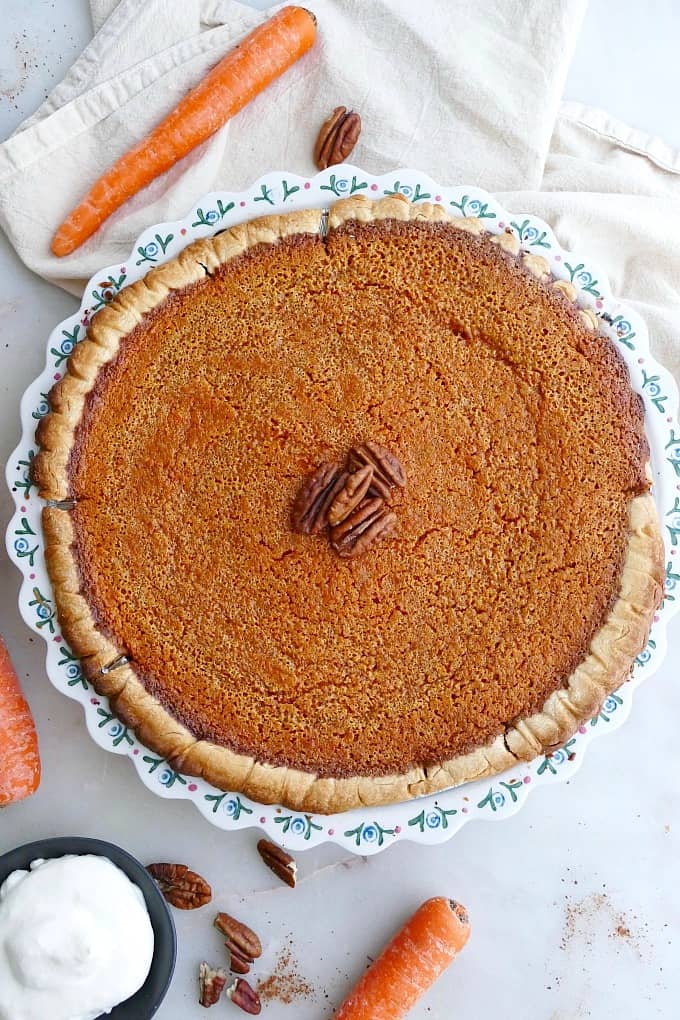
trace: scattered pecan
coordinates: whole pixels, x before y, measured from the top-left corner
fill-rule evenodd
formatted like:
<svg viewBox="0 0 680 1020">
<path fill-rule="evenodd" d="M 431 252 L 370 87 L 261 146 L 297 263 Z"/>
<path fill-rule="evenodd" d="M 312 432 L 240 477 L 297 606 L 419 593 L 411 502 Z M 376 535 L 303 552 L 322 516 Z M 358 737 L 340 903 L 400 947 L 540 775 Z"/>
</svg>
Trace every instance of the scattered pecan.
<svg viewBox="0 0 680 1020">
<path fill-rule="evenodd" d="M 259 1015 L 261 1011 L 261 1002 L 258 994 L 249 984 L 244 978 L 238 978 L 227 988 L 226 993 L 234 1005 L 238 1006 L 246 1013 L 252 1015 Z"/>
<path fill-rule="evenodd" d="M 205 1007 L 209 1007 L 217 1003 L 225 987 L 227 980 L 227 973 L 221 968 L 213 969 L 205 962 L 201 962 L 199 969 L 199 1004 Z"/>
<path fill-rule="evenodd" d="M 294 530 L 306 534 L 312 534 L 323 530 L 327 523 L 327 511 L 337 495 L 342 490 L 348 475 L 337 462 L 323 464 L 305 480 L 294 502 L 291 516 L 291 520 Z"/>
<path fill-rule="evenodd" d="M 396 514 L 386 508 L 383 499 L 376 497 L 365 500 L 339 525 L 330 530 L 331 544 L 341 558 L 353 558 L 363 553 L 380 540 L 387 537 L 394 531 L 397 521 Z"/>
<path fill-rule="evenodd" d="M 361 131 L 361 119 L 358 113 L 348 110 L 343 106 L 338 106 L 321 127 L 314 149 L 314 159 L 317 166 L 321 171 L 329 166 L 341 163 L 349 156 L 357 142 Z"/>
<path fill-rule="evenodd" d="M 376 443 L 368 441 L 351 450 L 349 457 L 349 466 L 355 470 L 364 465 L 370 465 L 373 469 L 373 477 L 369 491 L 370 495 L 378 495 L 388 502 L 391 488 L 395 486 L 402 488 L 406 485 L 406 476 L 400 461 L 384 447 Z"/>
<path fill-rule="evenodd" d="M 328 523 L 332 528 L 344 521 L 361 502 L 369 489 L 373 476 L 373 466 L 369 464 L 361 467 L 347 476 L 344 486 L 338 493 L 329 508 L 327 515 Z"/>
<path fill-rule="evenodd" d="M 219 912 L 214 921 L 214 926 L 226 937 L 225 946 L 230 954 L 230 968 L 234 973 L 245 974 L 249 972 L 250 966 L 262 953 L 261 943 L 257 935 L 246 925 L 224 912 Z"/>
<path fill-rule="evenodd" d="M 225 946 L 230 955 L 230 963 L 229 968 L 231 972 L 240 975 L 244 975 L 249 973 L 251 965 L 254 961 L 240 953 L 236 948 L 231 945 L 230 940 L 225 940 Z"/>
<path fill-rule="evenodd" d="M 264 863 L 284 882 L 292 888 L 295 888 L 296 882 L 297 865 L 293 857 L 282 848 L 267 840 L 261 839 L 257 845 L 257 849 Z"/>
<path fill-rule="evenodd" d="M 157 883 L 166 900 L 172 905 L 180 909 L 194 909 L 209 903 L 212 897 L 211 887 L 200 875 L 188 869 L 187 865 L 164 863 L 157 863 L 147 866 L 147 870 Z"/>
</svg>

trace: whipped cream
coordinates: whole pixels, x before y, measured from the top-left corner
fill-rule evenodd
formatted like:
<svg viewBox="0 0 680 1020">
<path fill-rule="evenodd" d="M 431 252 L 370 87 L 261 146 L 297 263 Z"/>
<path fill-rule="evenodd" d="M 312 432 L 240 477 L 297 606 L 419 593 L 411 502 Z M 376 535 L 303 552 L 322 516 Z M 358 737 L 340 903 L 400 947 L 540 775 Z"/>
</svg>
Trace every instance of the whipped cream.
<svg viewBox="0 0 680 1020">
<path fill-rule="evenodd" d="M 108 858 L 92 855 L 69 856 L 31 863 L 30 871 L 14 871 L 0 887 L 0 1020 L 93 1020 L 134 994 L 146 980 L 154 953 L 154 935 L 142 893 Z"/>
</svg>

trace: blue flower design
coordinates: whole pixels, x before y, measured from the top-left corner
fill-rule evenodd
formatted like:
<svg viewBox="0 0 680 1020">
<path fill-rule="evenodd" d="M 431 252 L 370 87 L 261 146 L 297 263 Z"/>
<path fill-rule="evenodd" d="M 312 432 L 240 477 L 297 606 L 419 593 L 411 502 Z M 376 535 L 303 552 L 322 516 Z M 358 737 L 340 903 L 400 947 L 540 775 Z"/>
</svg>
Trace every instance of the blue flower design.
<svg viewBox="0 0 680 1020">
<path fill-rule="evenodd" d="M 591 273 L 587 271 L 583 271 L 578 273 L 576 279 L 584 288 L 589 286 L 594 282 L 594 278 Z"/>
<path fill-rule="evenodd" d="M 37 418 L 41 418 L 49 413 L 50 407 L 47 399 L 43 397 L 38 404 L 34 412 L 33 413 L 33 417 Z"/>
<path fill-rule="evenodd" d="M 40 620 L 45 620 L 50 619 L 53 615 L 52 611 L 47 605 L 43 604 L 38 604 L 36 607 L 36 614 Z"/>
<path fill-rule="evenodd" d="M 123 725 L 119 721 L 113 722 L 108 730 L 109 735 L 113 738 L 115 738 L 121 735 L 124 729 Z"/>
<path fill-rule="evenodd" d="M 610 696 L 604 701 L 603 709 L 608 712 L 613 712 L 617 710 L 618 705 L 617 701 Z"/>
<path fill-rule="evenodd" d="M 223 809 L 228 816 L 232 817 L 236 815 L 239 811 L 239 806 L 237 801 L 233 798 L 228 798 L 224 803 Z"/>
<path fill-rule="evenodd" d="M 305 820 L 299 817 L 294 819 L 291 823 L 290 828 L 293 833 L 297 835 L 302 835 L 306 832 L 307 828 L 307 824 Z"/>
<path fill-rule="evenodd" d="M 428 828 L 433 829 L 440 828 L 442 820 L 441 816 L 438 812 L 434 811 L 426 814 L 425 822 Z"/>
<path fill-rule="evenodd" d="M 206 219 L 209 224 L 213 224 L 219 220 L 219 213 L 215 210 L 209 210 L 206 214 Z"/>
<path fill-rule="evenodd" d="M 81 669 L 77 663 L 71 663 L 66 670 L 66 677 L 69 679 L 79 679 L 81 674 Z"/>
<path fill-rule="evenodd" d="M 413 194 L 413 190 L 410 186 L 406 185 L 402 185 L 400 189 L 401 192 L 404 196 L 409 197 Z"/>
<path fill-rule="evenodd" d="M 376 827 L 372 825 L 365 825 L 362 832 L 362 836 L 363 840 L 370 843 L 375 841 L 378 837 L 378 831 Z"/>
<path fill-rule="evenodd" d="M 649 649 L 645 648 L 637 657 L 638 664 L 643 665 L 647 663 L 651 658 L 651 653 Z"/>
<path fill-rule="evenodd" d="M 145 249 L 145 253 L 151 257 L 155 256 L 158 252 L 158 246 L 155 242 L 151 242 L 146 245 Z"/>
<path fill-rule="evenodd" d="M 564 749 L 560 748 L 552 753 L 552 759 L 554 763 L 558 765 L 563 763 L 567 759 L 567 755 Z"/>
<path fill-rule="evenodd" d="M 347 191 L 349 187 L 349 181 L 346 179 L 340 179 L 336 180 L 335 184 L 337 191 L 342 193 Z"/>
<path fill-rule="evenodd" d="M 29 544 L 26 538 L 19 538 L 15 540 L 14 545 L 15 550 L 20 556 L 27 552 L 29 548 Z"/>
<path fill-rule="evenodd" d="M 161 785 L 168 787 L 172 785 L 174 781 L 175 773 L 171 768 L 167 767 L 159 771 L 158 780 Z"/>
<path fill-rule="evenodd" d="M 615 331 L 619 337 L 623 336 L 631 332 L 632 328 L 631 323 L 625 320 L 621 319 L 615 324 Z"/>
<path fill-rule="evenodd" d="M 492 798 L 494 804 L 498 807 L 502 807 L 505 802 L 505 796 L 499 791 L 495 791 Z"/>
</svg>

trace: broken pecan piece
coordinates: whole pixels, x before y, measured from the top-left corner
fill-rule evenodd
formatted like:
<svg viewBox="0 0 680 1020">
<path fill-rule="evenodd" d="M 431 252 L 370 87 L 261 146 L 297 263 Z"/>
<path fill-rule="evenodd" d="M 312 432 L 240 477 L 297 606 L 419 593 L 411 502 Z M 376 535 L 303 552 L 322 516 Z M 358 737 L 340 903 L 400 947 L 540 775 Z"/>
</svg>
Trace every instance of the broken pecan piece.
<svg viewBox="0 0 680 1020">
<path fill-rule="evenodd" d="M 390 491 L 393 486 L 403 488 L 406 484 L 406 477 L 403 467 L 397 457 L 384 447 L 376 443 L 370 441 L 350 450 L 349 462 L 350 468 L 356 469 L 363 465 L 369 465 L 373 467 L 373 476 L 370 488 L 369 494 L 381 496 L 384 500 L 389 501 Z"/>
<path fill-rule="evenodd" d="M 351 153 L 358 140 L 361 130 L 361 119 L 358 113 L 348 110 L 343 106 L 338 106 L 322 125 L 314 149 L 314 159 L 317 167 L 321 170 L 344 161 Z"/>
<path fill-rule="evenodd" d="M 257 849 L 264 863 L 284 882 L 292 888 L 295 888 L 296 882 L 297 865 L 293 857 L 282 848 L 267 840 L 261 838 L 257 845 Z"/>
<path fill-rule="evenodd" d="M 312 534 L 323 530 L 327 523 L 327 511 L 337 495 L 342 489 L 347 479 L 348 475 L 337 462 L 323 464 L 312 474 L 306 478 L 294 502 L 291 517 L 293 529 L 304 534 Z"/>
<path fill-rule="evenodd" d="M 329 508 L 327 515 L 328 523 L 332 528 L 344 521 L 361 502 L 369 489 L 373 476 L 373 466 L 369 464 L 361 467 L 347 476 L 344 486 L 338 493 Z"/>
<path fill-rule="evenodd" d="M 378 541 L 389 536 L 395 529 L 397 521 L 396 514 L 385 507 L 384 500 L 378 497 L 365 500 L 339 525 L 331 529 L 330 538 L 333 547 L 341 558 L 353 558 L 362 554 Z"/>
<path fill-rule="evenodd" d="M 227 973 L 221 968 L 213 969 L 205 961 L 200 964 L 199 971 L 199 1004 L 205 1007 L 209 1007 L 217 1003 L 225 987 L 227 980 Z"/>
<path fill-rule="evenodd" d="M 200 875 L 188 869 L 187 865 L 164 863 L 156 863 L 148 866 L 146 870 L 150 873 L 157 883 L 166 900 L 172 905 L 180 909 L 195 909 L 209 903 L 212 897 L 211 887 Z"/>
<path fill-rule="evenodd" d="M 234 973 L 245 974 L 249 972 L 250 966 L 262 953 L 261 943 L 257 935 L 246 925 L 224 912 L 219 912 L 214 921 L 214 926 L 226 937 L 225 946 L 230 954 L 230 968 Z"/>
<path fill-rule="evenodd" d="M 246 1013 L 252 1015 L 259 1015 L 261 1011 L 261 1002 L 258 994 L 244 978 L 238 978 L 227 988 L 226 992 L 233 1004 L 239 1007 Z"/>
</svg>

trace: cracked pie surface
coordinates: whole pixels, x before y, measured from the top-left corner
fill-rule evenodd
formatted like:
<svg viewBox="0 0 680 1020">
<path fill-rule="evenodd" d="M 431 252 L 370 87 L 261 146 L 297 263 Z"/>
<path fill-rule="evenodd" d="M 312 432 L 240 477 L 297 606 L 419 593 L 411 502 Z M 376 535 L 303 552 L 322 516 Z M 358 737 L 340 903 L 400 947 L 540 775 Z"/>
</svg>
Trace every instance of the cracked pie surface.
<svg viewBox="0 0 680 1020">
<path fill-rule="evenodd" d="M 451 220 L 441 208 L 392 196 L 373 203 L 354 197 L 331 207 L 326 236 L 319 236 L 320 209 L 251 221 L 188 247 L 181 255 L 127 288 L 97 314 L 50 396 L 52 411 L 40 424 L 34 474 L 44 498 L 71 503 L 44 509 L 47 560 L 62 628 L 91 682 L 142 740 L 181 770 L 256 799 L 320 813 L 397 801 L 491 774 L 563 743 L 626 678 L 644 642 L 662 591 L 662 544 L 649 482 L 643 412 L 619 354 L 565 282 L 553 280 L 543 259 L 521 253 L 515 237 L 487 234 L 474 218 Z"/>
</svg>

